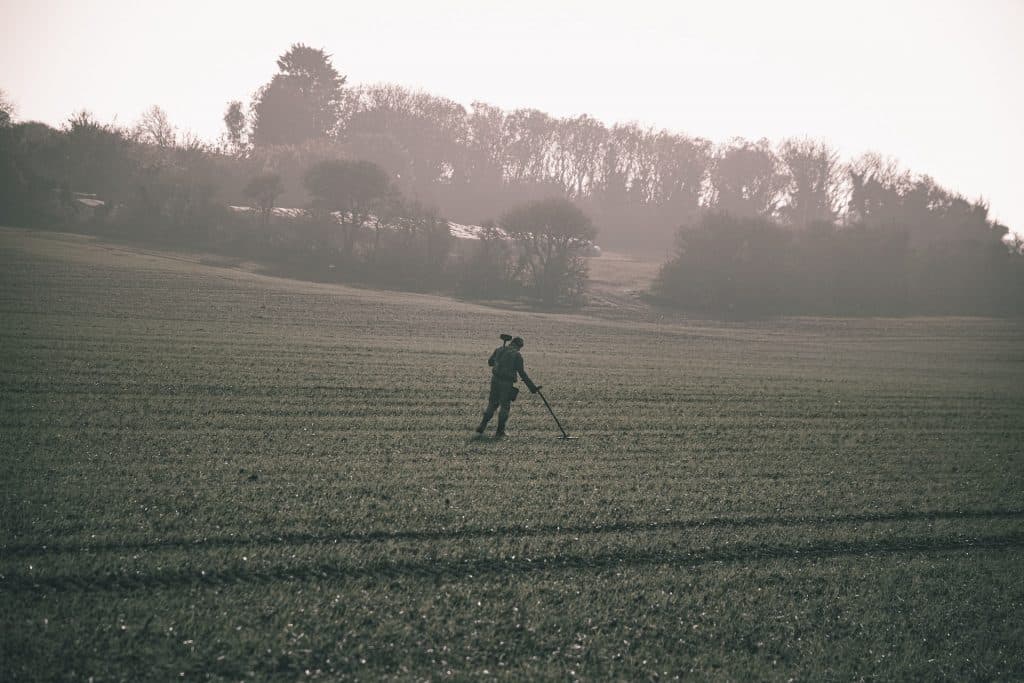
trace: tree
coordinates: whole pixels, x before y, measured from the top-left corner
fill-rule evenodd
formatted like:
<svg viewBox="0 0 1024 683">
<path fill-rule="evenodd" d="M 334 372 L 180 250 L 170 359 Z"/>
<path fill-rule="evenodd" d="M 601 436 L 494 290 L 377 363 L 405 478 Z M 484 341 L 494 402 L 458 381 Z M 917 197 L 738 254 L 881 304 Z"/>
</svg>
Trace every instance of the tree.
<svg viewBox="0 0 1024 683">
<path fill-rule="evenodd" d="M 350 139 L 369 136 L 384 136 L 392 138 L 394 147 L 404 150 L 408 167 L 402 178 L 404 185 L 411 186 L 419 193 L 429 194 L 434 184 L 463 181 L 467 173 L 467 118 L 465 108 L 454 101 L 390 85 L 364 88 L 359 91 L 360 106 L 352 115 L 347 125 L 346 136 Z"/>
<path fill-rule="evenodd" d="M 507 115 L 503 122 L 503 148 L 505 156 L 506 179 L 512 182 L 541 182 L 549 179 L 548 167 L 549 155 L 555 135 L 556 121 L 547 114 L 536 109 L 518 109 Z"/>
<path fill-rule="evenodd" d="M 62 177 L 67 164 L 67 151 L 63 133 L 39 122 L 23 122 L 0 127 L 0 224 L 25 226 L 45 224 L 50 219 L 51 191 L 57 183 L 56 179 Z"/>
<path fill-rule="evenodd" d="M 167 114 L 161 107 L 154 105 L 144 113 L 134 128 L 133 132 L 136 140 L 145 144 L 149 144 L 165 149 L 175 147 L 177 136 L 174 126 L 170 122 Z"/>
<path fill-rule="evenodd" d="M 592 191 L 600 158 L 600 150 L 607 138 L 608 132 L 600 122 L 586 115 L 582 115 L 578 118 L 559 121 L 557 126 L 561 164 L 559 179 L 570 196 L 580 199 Z"/>
<path fill-rule="evenodd" d="M 877 226 L 900 224 L 903 211 L 903 198 L 910 192 L 912 180 L 909 172 L 901 169 L 895 160 L 884 158 L 877 154 L 868 153 L 848 163 L 845 168 L 850 186 L 846 217 L 847 223 Z"/>
<path fill-rule="evenodd" d="M 500 108 L 480 102 L 472 102 L 472 112 L 467 118 L 467 171 L 470 181 L 476 185 L 493 186 L 500 184 L 503 176 L 503 147 L 502 132 L 504 125 L 505 114 Z"/>
<path fill-rule="evenodd" d="M 138 160 L 132 152 L 130 143 L 121 130 L 112 125 L 99 123 L 87 110 L 82 110 L 71 117 L 64 125 L 61 142 L 63 146 L 62 167 L 54 176 L 67 191 L 95 193 L 108 200 L 124 198 L 129 189 L 138 178 Z"/>
<path fill-rule="evenodd" d="M 8 97 L 6 92 L 0 89 L 0 127 L 5 127 L 10 126 L 13 122 L 15 111 L 14 103 Z"/>
<path fill-rule="evenodd" d="M 407 149 L 391 134 L 355 131 L 349 131 L 345 143 L 340 146 L 347 158 L 358 159 L 369 161 L 381 167 L 393 178 L 399 187 L 413 189 L 412 159 Z"/>
<path fill-rule="evenodd" d="M 654 173 L 652 198 L 655 203 L 668 206 L 676 213 L 688 217 L 697 213 L 702 185 L 708 167 L 710 152 L 710 143 L 705 140 L 672 134 L 662 130 L 654 139 Z"/>
<path fill-rule="evenodd" d="M 457 288 L 462 295 L 477 299 L 502 298 L 509 298 L 510 288 L 514 283 L 514 264 L 511 245 L 503 232 L 492 221 L 484 222 L 476 244 L 472 246 L 467 257 L 460 265 Z"/>
<path fill-rule="evenodd" d="M 253 199 L 256 203 L 263 217 L 264 223 L 268 220 L 276 199 L 284 190 L 280 176 L 275 173 L 261 173 L 250 180 L 242 191 L 244 195 Z"/>
<path fill-rule="evenodd" d="M 408 202 L 394 196 L 384 202 L 386 224 L 378 214 L 374 222 L 378 229 L 376 234 L 373 258 L 374 270 L 371 277 L 408 288 L 421 290 L 440 283 L 451 246 L 452 240 L 448 222 L 439 216 L 433 208 L 424 206 L 416 202 Z M 387 234 L 382 244 L 379 239 L 384 230 Z"/>
<path fill-rule="evenodd" d="M 303 184 L 313 199 L 312 208 L 323 220 L 331 221 L 330 215 L 336 215 L 341 227 L 341 256 L 350 258 L 369 218 L 393 194 L 389 176 L 377 165 L 367 161 L 327 160 L 318 163 L 309 168 L 303 178 Z"/>
<path fill-rule="evenodd" d="M 704 215 L 696 226 L 684 226 L 678 231 L 676 253 L 661 268 L 653 286 L 654 293 L 664 303 L 682 308 L 715 313 L 765 315 L 782 311 L 791 304 L 793 268 L 790 246 L 792 236 L 767 219 L 754 216 L 742 217 L 723 212 L 712 212 Z"/>
<path fill-rule="evenodd" d="M 512 209 L 503 216 L 500 222 L 501 227 L 520 246 L 522 263 L 529 279 L 528 283 L 538 301 L 546 305 L 579 303 L 586 285 L 587 269 L 580 251 L 596 237 L 596 230 L 588 216 L 566 199 L 553 198 L 529 202 Z"/>
<path fill-rule="evenodd" d="M 346 80 L 333 66 L 329 55 L 321 49 L 315 49 L 299 43 L 294 45 L 276 61 L 280 71 L 270 82 L 258 91 L 253 101 L 253 142 L 257 145 L 296 144 L 311 138 L 326 138 L 334 134 L 341 116 L 342 88 Z"/>
<path fill-rule="evenodd" d="M 711 179 L 715 192 L 713 208 L 738 216 L 771 218 L 774 214 L 787 180 L 779 171 L 777 158 L 765 139 L 753 143 L 737 138 L 731 145 L 717 153 L 711 172 Z"/>
<path fill-rule="evenodd" d="M 246 149 L 245 129 L 247 121 L 241 102 L 236 100 L 229 102 L 228 107 L 224 115 L 223 120 L 225 124 L 226 130 L 224 138 L 226 145 L 230 152 L 237 155 L 242 153 Z"/>
<path fill-rule="evenodd" d="M 838 156 L 826 143 L 807 139 L 791 139 L 783 142 L 779 149 L 779 157 L 788 177 L 787 195 L 789 201 L 779 210 L 783 219 L 792 226 L 803 228 L 815 222 L 834 222 L 836 218 L 836 208 Z"/>
</svg>

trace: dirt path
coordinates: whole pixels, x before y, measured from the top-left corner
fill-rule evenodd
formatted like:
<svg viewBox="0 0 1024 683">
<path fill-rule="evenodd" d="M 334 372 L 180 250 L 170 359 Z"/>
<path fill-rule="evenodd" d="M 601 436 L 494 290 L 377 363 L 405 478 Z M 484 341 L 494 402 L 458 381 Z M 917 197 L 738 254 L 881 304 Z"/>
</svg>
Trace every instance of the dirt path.
<svg viewBox="0 0 1024 683">
<path fill-rule="evenodd" d="M 605 318 L 626 319 L 649 319 L 652 314 L 649 305 L 643 300 L 643 294 L 649 291 L 651 284 L 657 274 L 660 264 L 650 259 L 644 259 L 614 252 L 604 252 L 600 257 L 588 259 L 590 271 L 589 304 L 583 309 L 585 313 Z"/>
</svg>

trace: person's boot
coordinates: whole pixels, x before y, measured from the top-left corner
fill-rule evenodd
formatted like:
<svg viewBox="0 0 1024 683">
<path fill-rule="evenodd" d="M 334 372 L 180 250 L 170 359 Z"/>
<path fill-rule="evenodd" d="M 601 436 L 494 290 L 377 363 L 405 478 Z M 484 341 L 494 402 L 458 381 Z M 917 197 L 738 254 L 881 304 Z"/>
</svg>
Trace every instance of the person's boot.
<svg viewBox="0 0 1024 683">
<path fill-rule="evenodd" d="M 482 421 L 476 429 L 475 431 L 479 434 L 483 434 L 486 428 L 488 423 L 492 416 L 486 412 L 484 412 Z"/>
<path fill-rule="evenodd" d="M 508 436 L 506 429 L 506 424 L 504 420 L 499 420 L 499 421 L 495 435 L 495 438 L 503 438 Z"/>
</svg>

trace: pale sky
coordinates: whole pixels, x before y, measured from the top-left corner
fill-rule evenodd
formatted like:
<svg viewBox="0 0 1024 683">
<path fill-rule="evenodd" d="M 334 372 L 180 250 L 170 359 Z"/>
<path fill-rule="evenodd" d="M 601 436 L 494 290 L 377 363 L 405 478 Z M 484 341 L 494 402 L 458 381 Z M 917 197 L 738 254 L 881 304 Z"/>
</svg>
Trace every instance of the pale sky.
<svg viewBox="0 0 1024 683">
<path fill-rule="evenodd" d="M 533 107 L 557 116 L 592 115 L 608 124 L 631 121 L 722 142 L 734 136 L 775 140 L 807 135 L 829 141 L 847 159 L 870 150 L 892 156 L 912 171 L 930 174 L 942 185 L 991 203 L 991 215 L 1024 235 L 1024 23 L 1024 0 L 870 0 L 630 1 L 570 0 L 388 0 L 276 3 L 181 0 L 159 3 L 136 0 L 0 0 L 0 85 L 17 107 L 16 119 L 59 124 L 84 107 L 103 120 L 131 124 L 152 104 L 165 108 L 173 124 L 211 140 L 219 135 L 228 100 L 249 98 L 276 70 L 275 59 L 294 42 L 325 48 L 349 84 L 396 83 L 468 104 L 477 99 L 506 108 Z"/>
</svg>

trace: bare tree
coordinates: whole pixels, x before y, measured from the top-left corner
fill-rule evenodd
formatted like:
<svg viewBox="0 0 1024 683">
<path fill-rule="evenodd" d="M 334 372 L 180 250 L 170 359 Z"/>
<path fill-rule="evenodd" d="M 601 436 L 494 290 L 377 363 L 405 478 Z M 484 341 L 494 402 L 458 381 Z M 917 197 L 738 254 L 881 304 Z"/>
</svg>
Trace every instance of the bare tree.
<svg viewBox="0 0 1024 683">
<path fill-rule="evenodd" d="M 370 136 L 386 136 L 394 139 L 393 147 L 405 151 L 407 169 L 402 174 L 402 184 L 417 194 L 429 194 L 434 185 L 465 181 L 467 173 L 467 116 L 464 108 L 454 101 L 393 85 L 367 87 L 360 90 L 360 106 L 351 116 L 345 133 L 349 140 Z"/>
<path fill-rule="evenodd" d="M 652 180 L 652 200 L 657 204 L 672 205 L 673 209 L 688 215 L 694 214 L 697 210 L 703 182 L 708 168 L 710 156 L 710 143 L 706 140 L 672 134 L 666 131 L 660 131 L 653 140 L 655 176 Z"/>
<path fill-rule="evenodd" d="M 600 151 L 607 139 L 608 132 L 602 123 L 586 115 L 582 115 L 574 119 L 562 120 L 557 126 L 559 156 L 564 159 L 564 168 L 559 175 L 559 179 L 569 195 L 577 198 L 581 198 L 592 191 L 598 171 L 601 156 Z"/>
<path fill-rule="evenodd" d="M 503 144 L 502 133 L 504 126 L 505 114 L 500 108 L 480 102 L 473 102 L 472 111 L 467 120 L 467 160 L 470 178 L 473 182 L 497 184 L 503 179 Z"/>
<path fill-rule="evenodd" d="M 549 179 L 548 168 L 549 154 L 554 136 L 556 121 L 545 113 L 534 109 L 518 109 L 505 116 L 502 147 L 505 153 L 505 167 L 508 181 L 517 182 L 541 182 Z"/>
<path fill-rule="evenodd" d="M 824 142 L 807 139 L 789 139 L 780 144 L 778 156 L 789 180 L 786 189 L 787 201 L 780 209 L 781 218 L 791 226 L 805 227 L 815 222 L 832 223 L 836 221 L 839 180 L 838 173 L 839 169 L 837 153 Z"/>
<path fill-rule="evenodd" d="M 175 128 L 170 124 L 167 114 L 161 107 L 154 105 L 143 114 L 133 129 L 133 136 L 140 142 L 153 145 L 162 148 L 170 148 L 175 146 L 177 136 Z"/>
</svg>

